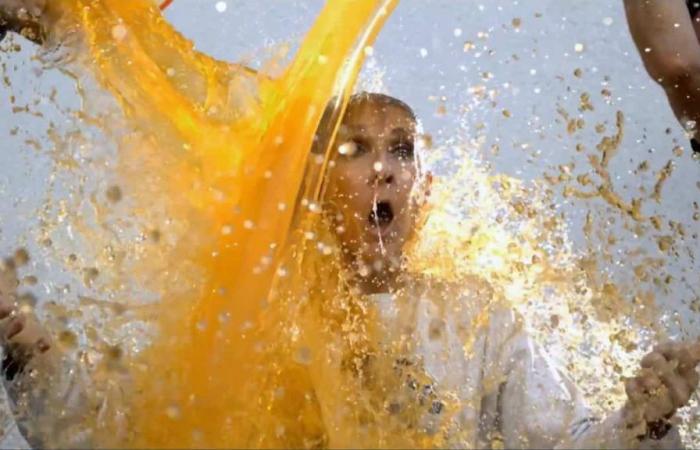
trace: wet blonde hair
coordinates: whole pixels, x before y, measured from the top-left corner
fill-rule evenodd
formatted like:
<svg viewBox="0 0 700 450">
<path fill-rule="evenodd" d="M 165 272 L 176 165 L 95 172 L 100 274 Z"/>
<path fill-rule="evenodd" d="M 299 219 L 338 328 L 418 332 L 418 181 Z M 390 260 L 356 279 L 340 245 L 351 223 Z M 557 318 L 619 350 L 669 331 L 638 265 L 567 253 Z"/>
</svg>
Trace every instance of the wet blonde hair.
<svg viewBox="0 0 700 450">
<path fill-rule="evenodd" d="M 342 118 L 338 120 L 340 115 L 341 103 L 337 97 L 331 100 L 326 107 L 319 123 L 312 148 L 312 153 L 319 154 L 326 150 L 331 143 L 331 137 L 334 131 L 342 122 Z M 350 96 L 343 114 L 351 108 L 364 103 L 373 103 L 386 106 L 395 106 L 407 112 L 413 121 L 418 125 L 418 121 L 414 111 L 408 104 L 397 98 L 385 94 L 372 92 L 360 92 Z"/>
</svg>

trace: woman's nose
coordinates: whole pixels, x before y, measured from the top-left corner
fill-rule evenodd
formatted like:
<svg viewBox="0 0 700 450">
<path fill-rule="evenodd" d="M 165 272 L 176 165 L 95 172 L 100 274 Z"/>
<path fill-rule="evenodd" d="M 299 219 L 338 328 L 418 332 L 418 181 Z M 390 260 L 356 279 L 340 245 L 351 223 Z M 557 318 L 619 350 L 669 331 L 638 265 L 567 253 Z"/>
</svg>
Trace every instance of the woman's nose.
<svg viewBox="0 0 700 450">
<path fill-rule="evenodd" d="M 373 165 L 372 170 L 372 175 L 370 178 L 372 184 L 384 185 L 388 185 L 392 184 L 396 180 L 391 169 L 387 164 L 387 163 L 381 160 L 377 160 Z"/>
</svg>

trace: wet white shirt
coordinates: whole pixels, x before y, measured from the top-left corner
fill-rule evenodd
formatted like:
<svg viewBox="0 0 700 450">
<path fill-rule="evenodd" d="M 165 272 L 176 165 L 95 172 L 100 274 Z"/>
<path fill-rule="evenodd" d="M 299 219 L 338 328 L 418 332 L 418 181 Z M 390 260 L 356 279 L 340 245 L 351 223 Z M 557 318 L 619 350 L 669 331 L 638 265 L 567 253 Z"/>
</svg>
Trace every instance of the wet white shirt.
<svg viewBox="0 0 700 450">
<path fill-rule="evenodd" d="M 378 346 L 388 348 L 400 342 L 402 357 L 391 362 L 396 385 L 406 384 L 401 388 L 410 395 L 379 399 L 378 403 L 389 410 L 389 421 L 395 409 L 396 423 L 379 424 L 380 429 L 385 426 L 387 434 L 395 434 L 398 428 L 429 436 L 441 433 L 440 440 L 428 441 L 452 448 L 485 448 L 495 446 L 510 448 L 676 448 L 683 446 L 675 427 L 661 440 L 637 439 L 638 430 L 628 429 L 621 414 L 614 414 L 602 420 L 593 416 L 568 378 L 555 368 L 547 357 L 527 335 L 518 316 L 510 310 L 483 304 L 483 292 L 473 289 L 469 292 L 436 300 L 430 290 L 416 293 L 407 303 L 388 294 L 369 296 L 369 302 L 376 321 Z M 69 382 L 51 383 L 51 392 L 34 392 L 22 388 L 22 377 L 5 385 L 15 402 L 23 402 L 25 414 L 16 418 L 22 431 L 32 446 L 44 447 L 47 442 L 64 444 L 72 448 L 91 447 L 90 431 L 80 426 L 86 416 L 94 416 L 100 407 L 87 399 L 83 377 L 72 367 L 58 377 Z M 348 427 L 347 415 L 354 412 L 346 407 L 347 393 L 338 374 L 342 371 L 343 348 L 338 339 L 326 335 L 306 338 L 315 356 L 309 370 L 325 427 L 328 446 L 378 447 L 398 442 L 365 435 L 362 426 Z M 402 423 L 401 411 L 418 407 L 419 421 L 409 424 Z M 64 400 L 62 411 L 45 411 L 47 396 Z"/>
<path fill-rule="evenodd" d="M 662 440 L 638 439 L 639 429 L 628 429 L 620 412 L 601 420 L 593 416 L 570 380 L 554 367 L 549 359 L 527 335 L 519 318 L 512 310 L 484 305 L 481 293 L 476 291 L 435 302 L 429 289 L 415 295 L 408 306 L 387 293 L 370 296 L 370 301 L 381 323 L 380 344 L 388 348 L 400 341 L 409 354 L 393 365 L 421 367 L 429 381 L 406 378 L 405 371 L 397 370 L 397 383 L 408 382 L 410 389 L 421 391 L 408 400 L 421 403 L 423 419 L 412 426 L 427 434 L 442 433 L 441 440 L 430 441 L 441 446 L 457 448 L 488 448 L 495 446 L 509 448 L 681 448 L 682 444 L 677 430 L 673 427 Z M 348 429 L 345 415 L 349 412 L 342 407 L 345 392 L 331 380 L 341 380 L 331 372 L 340 369 L 342 354 L 341 346 L 327 339 L 318 341 L 315 351 L 324 356 L 318 358 L 311 370 L 328 435 L 329 447 L 374 445 L 358 429 Z M 458 405 L 447 425 L 440 427 L 441 415 L 448 413 L 445 400 Z M 398 414 L 407 407 L 388 398 L 386 404 Z M 380 444 L 392 445 L 395 441 L 380 439 Z M 387 433 L 396 433 L 396 429 L 387 424 Z"/>
</svg>

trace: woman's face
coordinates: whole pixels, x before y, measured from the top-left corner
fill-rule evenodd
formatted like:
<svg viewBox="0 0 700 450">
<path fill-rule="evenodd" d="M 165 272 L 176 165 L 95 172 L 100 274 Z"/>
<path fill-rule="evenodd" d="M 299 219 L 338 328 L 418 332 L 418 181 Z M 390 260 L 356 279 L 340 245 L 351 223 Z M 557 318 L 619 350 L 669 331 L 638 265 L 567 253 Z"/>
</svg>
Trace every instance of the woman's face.
<svg viewBox="0 0 700 450">
<path fill-rule="evenodd" d="M 337 235 L 347 260 L 351 261 L 363 277 L 381 276 L 389 269 L 399 267 L 403 246 L 410 236 L 415 225 L 415 215 L 411 200 L 411 193 L 417 178 L 418 168 L 414 153 L 414 142 L 416 126 L 414 115 L 398 104 L 370 98 L 352 102 L 346 112 L 333 149 L 332 164 L 329 173 L 326 211 L 331 214 Z"/>
</svg>

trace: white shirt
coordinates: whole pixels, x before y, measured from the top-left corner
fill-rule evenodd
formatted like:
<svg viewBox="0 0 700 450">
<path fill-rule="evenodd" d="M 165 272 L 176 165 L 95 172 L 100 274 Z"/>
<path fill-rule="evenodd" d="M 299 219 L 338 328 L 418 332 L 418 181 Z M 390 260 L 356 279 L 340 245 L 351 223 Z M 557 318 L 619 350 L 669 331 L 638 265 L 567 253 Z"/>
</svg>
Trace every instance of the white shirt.
<svg viewBox="0 0 700 450">
<path fill-rule="evenodd" d="M 410 295 L 379 294 L 367 297 L 364 307 L 368 323 L 366 328 L 338 330 L 311 322 L 321 320 L 311 307 L 300 321 L 301 335 L 298 344 L 306 347 L 312 357 L 307 363 L 315 398 L 321 412 L 326 444 L 331 447 L 419 447 L 486 448 L 680 448 L 682 444 L 675 427 L 661 440 L 638 440 L 638 430 L 628 430 L 619 413 L 602 420 L 593 417 L 570 380 L 553 366 L 547 357 L 524 332 L 522 321 L 513 311 L 494 303 L 488 286 L 476 283 L 464 289 L 424 287 L 413 289 Z M 86 385 L 78 369 L 74 367 L 58 373 L 49 391 L 33 392 L 21 377 L 5 385 L 15 403 L 24 403 L 22 410 L 30 413 L 16 418 L 23 433 L 33 447 L 43 447 L 48 444 L 91 448 L 90 430 L 80 426 L 86 417 L 94 417 L 96 408 L 85 393 Z M 348 358 L 348 342 L 360 341 L 364 338 L 370 343 L 371 357 Z M 63 399 L 63 411 L 50 411 L 44 406 L 56 403 L 56 398 Z"/>
<path fill-rule="evenodd" d="M 363 377 L 374 380 L 367 388 L 370 396 L 385 397 L 382 401 L 374 398 L 376 424 L 358 424 L 352 407 L 345 406 L 348 402 L 358 404 L 363 397 L 339 386 L 343 370 L 343 342 L 328 335 L 308 337 L 306 342 L 317 356 L 309 369 L 321 409 L 330 447 L 403 447 L 430 446 L 460 448 L 659 448 L 678 448 L 682 446 L 677 430 L 672 429 L 663 440 L 637 439 L 638 430 L 628 430 L 619 412 L 602 421 L 593 416 L 569 379 L 554 367 L 549 359 L 526 334 L 520 317 L 510 309 L 490 303 L 489 287 L 483 285 L 472 285 L 468 291 L 455 294 L 453 289 L 418 288 L 411 295 L 397 296 L 381 294 L 369 296 L 368 315 L 376 322 L 377 360 L 384 357 L 388 361 L 369 363 L 365 372 L 374 370 L 395 379 L 378 383 L 380 373 Z M 361 382 L 349 389 L 363 389 Z"/>
</svg>

